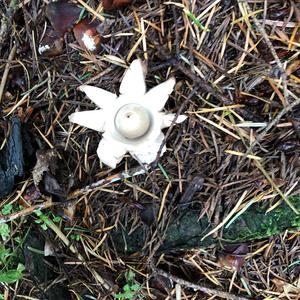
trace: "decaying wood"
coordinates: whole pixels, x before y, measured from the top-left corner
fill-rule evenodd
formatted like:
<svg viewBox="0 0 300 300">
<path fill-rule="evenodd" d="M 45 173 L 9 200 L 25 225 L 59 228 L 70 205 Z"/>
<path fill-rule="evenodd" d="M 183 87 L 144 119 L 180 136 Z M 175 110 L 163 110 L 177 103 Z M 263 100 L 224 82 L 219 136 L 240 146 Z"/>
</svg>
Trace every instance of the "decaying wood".
<svg viewBox="0 0 300 300">
<path fill-rule="evenodd" d="M 264 238 L 277 234 L 286 230 L 291 230 L 300 226 L 299 216 L 292 211 L 286 203 L 282 203 L 280 206 L 270 212 L 266 213 L 266 208 L 262 207 L 257 203 L 236 218 L 228 227 L 227 223 L 219 234 L 218 239 L 211 236 L 204 237 L 213 229 L 212 225 L 206 216 L 199 219 L 199 211 L 190 209 L 181 212 L 177 215 L 173 214 L 170 217 L 170 225 L 166 228 L 165 237 L 158 250 L 157 254 L 164 252 L 177 251 L 185 249 L 199 248 L 205 248 L 213 245 L 218 241 L 225 243 L 236 243 L 249 242 L 252 240 Z M 124 228 L 120 228 L 114 231 L 112 237 L 112 241 L 121 252 L 128 252 L 130 253 L 142 251 L 149 229 L 147 225 L 137 227 L 133 232 L 131 229 L 130 223 Z M 297 209 L 300 209 L 300 205 L 299 196 L 290 197 L 290 200 Z"/>
<path fill-rule="evenodd" d="M 4 149 L 0 153 L 0 198 L 10 193 L 12 189 L 15 182 L 15 177 L 19 176 L 20 178 L 23 174 L 23 167 L 24 163 L 23 158 L 23 148 L 21 130 L 21 125 L 20 121 L 16 116 L 12 120 L 11 125 L 10 132 L 6 142 L 7 144 Z"/>
</svg>

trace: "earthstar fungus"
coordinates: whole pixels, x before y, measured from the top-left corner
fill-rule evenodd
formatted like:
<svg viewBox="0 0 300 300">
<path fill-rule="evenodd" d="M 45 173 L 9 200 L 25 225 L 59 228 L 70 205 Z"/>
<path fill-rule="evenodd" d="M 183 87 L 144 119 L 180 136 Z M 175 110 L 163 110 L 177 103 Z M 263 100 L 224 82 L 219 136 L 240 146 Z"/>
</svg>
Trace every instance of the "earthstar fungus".
<svg viewBox="0 0 300 300">
<path fill-rule="evenodd" d="M 79 90 L 83 91 L 100 109 L 98 110 L 75 112 L 69 116 L 69 120 L 74 123 L 78 124 L 103 133 L 102 138 L 97 149 L 97 153 L 102 162 L 114 169 L 118 163 L 119 163 L 127 152 L 143 163 L 149 164 L 155 160 L 160 147 L 164 139 L 164 135 L 161 130 L 162 129 L 170 126 L 175 117 L 175 114 L 165 114 L 162 110 L 165 104 L 173 90 L 175 83 L 175 78 L 171 78 L 146 92 L 145 76 L 144 72 L 143 63 L 138 59 L 132 62 L 129 68 L 126 72 L 120 86 L 119 96 L 97 87 L 85 85 L 80 86 Z M 182 123 L 187 117 L 183 115 L 179 115 L 175 123 Z M 166 150 L 165 145 L 161 152 L 161 156 Z"/>
</svg>

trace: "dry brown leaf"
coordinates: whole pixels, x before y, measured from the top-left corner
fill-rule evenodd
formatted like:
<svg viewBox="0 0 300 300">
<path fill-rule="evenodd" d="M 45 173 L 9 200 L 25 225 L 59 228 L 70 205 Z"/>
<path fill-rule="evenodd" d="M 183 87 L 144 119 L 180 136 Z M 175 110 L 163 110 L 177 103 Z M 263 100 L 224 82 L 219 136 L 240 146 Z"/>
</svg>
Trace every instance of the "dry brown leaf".
<svg viewBox="0 0 300 300">
<path fill-rule="evenodd" d="M 49 149 L 51 150 L 40 150 L 36 152 L 37 161 L 32 173 L 33 175 L 33 179 L 35 186 L 39 186 L 38 185 L 42 179 L 45 172 L 51 169 L 54 169 L 55 167 L 54 165 L 56 161 L 56 154 L 54 149 Z"/>
<path fill-rule="evenodd" d="M 278 292 L 285 292 L 283 293 L 290 295 L 288 296 L 295 295 L 300 295 L 300 288 L 285 281 L 281 279 L 277 278 L 273 278 L 272 281 L 275 285 L 277 293 Z"/>
</svg>

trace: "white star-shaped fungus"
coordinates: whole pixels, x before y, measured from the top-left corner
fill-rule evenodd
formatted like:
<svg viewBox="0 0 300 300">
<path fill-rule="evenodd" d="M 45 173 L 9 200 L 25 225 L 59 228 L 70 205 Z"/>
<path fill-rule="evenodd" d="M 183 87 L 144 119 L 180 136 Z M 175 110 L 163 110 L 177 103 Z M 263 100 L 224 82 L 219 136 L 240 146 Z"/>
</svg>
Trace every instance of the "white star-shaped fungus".
<svg viewBox="0 0 300 300">
<path fill-rule="evenodd" d="M 149 164 L 155 160 L 164 137 L 161 129 L 165 128 L 170 126 L 175 117 L 175 114 L 166 114 L 162 112 L 163 107 L 171 94 L 175 85 L 175 78 L 171 78 L 146 92 L 145 76 L 142 62 L 138 59 L 132 62 L 129 68 L 126 72 L 120 86 L 120 94 L 119 96 L 97 87 L 86 85 L 79 86 L 79 89 L 85 93 L 89 99 L 93 101 L 100 109 L 96 110 L 76 112 L 69 116 L 69 121 L 103 133 L 102 138 L 97 149 L 97 153 L 102 162 L 114 169 L 127 152 L 143 163 Z M 176 124 L 182 122 L 186 119 L 186 115 L 179 115 L 176 120 Z M 165 145 L 161 152 L 161 156 L 166 150 Z"/>
</svg>

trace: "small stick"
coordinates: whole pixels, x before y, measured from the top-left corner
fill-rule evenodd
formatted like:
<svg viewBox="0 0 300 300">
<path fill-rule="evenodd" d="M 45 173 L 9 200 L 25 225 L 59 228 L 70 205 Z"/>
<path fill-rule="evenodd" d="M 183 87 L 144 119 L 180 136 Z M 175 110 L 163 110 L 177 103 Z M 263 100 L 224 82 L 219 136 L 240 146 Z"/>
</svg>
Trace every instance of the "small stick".
<svg viewBox="0 0 300 300">
<path fill-rule="evenodd" d="M 100 187 L 106 186 L 113 183 L 129 178 L 146 173 L 147 171 L 147 167 L 142 166 L 144 167 L 141 167 L 133 168 L 127 171 L 123 171 L 116 174 L 114 174 L 106 178 L 98 180 L 98 181 L 86 186 L 86 187 L 78 189 L 74 191 L 73 191 L 68 195 L 68 199 L 72 199 L 82 194 L 85 194 L 91 192 Z"/>
<path fill-rule="evenodd" d="M 13 213 L 6 215 L 0 215 L 0 224 L 6 223 L 25 216 L 32 214 L 34 211 L 39 210 L 45 209 L 56 205 L 63 204 L 61 203 L 56 203 L 49 200 L 42 203 L 37 204 L 23 209 L 23 210 Z"/>
<path fill-rule="evenodd" d="M 0 105 L 2 101 L 2 98 L 4 90 L 8 75 L 10 67 L 11 62 L 15 55 L 16 51 L 16 46 L 15 44 L 12 48 L 8 58 L 8 62 L 6 64 L 3 75 L 1 80 L 0 87 Z"/>
<path fill-rule="evenodd" d="M 154 268 L 154 272 L 159 275 L 163 276 L 172 280 L 180 285 L 194 290 L 195 291 L 200 291 L 210 295 L 212 295 L 227 299 L 236 300 L 249 300 L 249 298 L 232 294 L 232 293 L 227 292 L 218 290 L 193 283 L 186 280 L 180 278 L 164 271 L 160 269 Z"/>
</svg>

